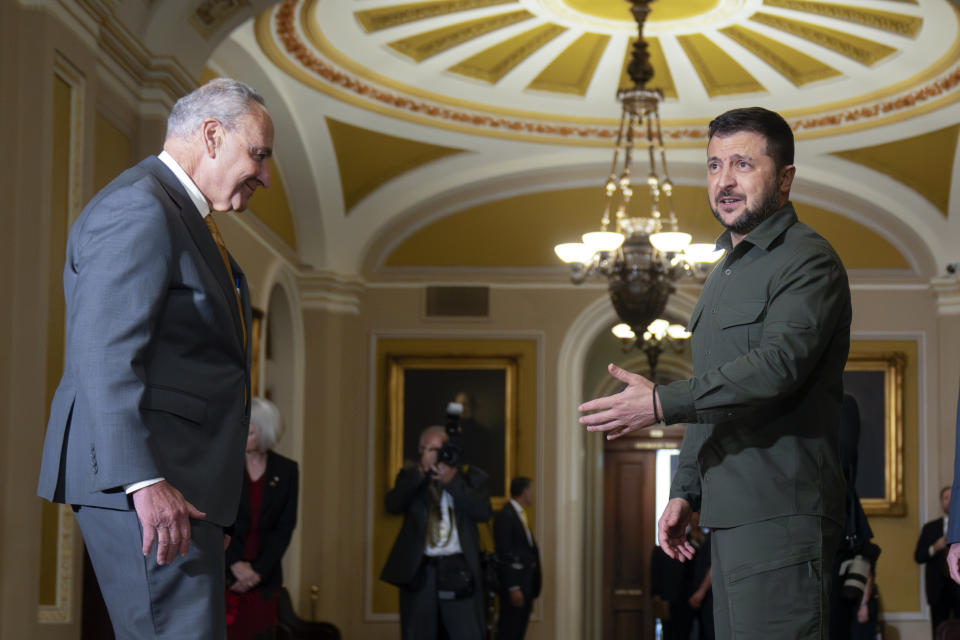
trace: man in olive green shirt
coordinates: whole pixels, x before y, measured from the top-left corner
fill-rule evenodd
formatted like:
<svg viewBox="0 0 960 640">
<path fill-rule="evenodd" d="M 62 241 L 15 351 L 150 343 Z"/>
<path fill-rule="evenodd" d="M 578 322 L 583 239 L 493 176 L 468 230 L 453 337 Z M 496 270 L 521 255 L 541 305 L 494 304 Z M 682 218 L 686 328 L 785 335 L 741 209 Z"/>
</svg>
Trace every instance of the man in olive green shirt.
<svg viewBox="0 0 960 640">
<path fill-rule="evenodd" d="M 758 639 L 827 638 L 830 572 L 844 521 L 844 482 L 838 459 L 838 439 L 842 402 L 842 372 L 848 355 L 851 314 L 850 294 L 845 268 L 828 242 L 798 220 L 788 196 L 794 176 L 792 130 L 778 114 L 758 107 L 727 112 L 710 123 L 707 166 L 709 202 L 716 218 L 727 228 L 716 243 L 727 252 L 708 278 L 689 323 L 695 377 L 660 386 L 610 364 L 610 373 L 628 385 L 622 392 L 581 404 L 581 423 L 612 438 L 661 422 L 687 424 L 670 500 L 658 524 L 661 548 L 679 561 L 692 558 L 694 552 L 684 534 L 692 512 L 700 511 L 702 525 L 715 530 L 712 537 L 714 605 L 717 638 Z"/>
</svg>

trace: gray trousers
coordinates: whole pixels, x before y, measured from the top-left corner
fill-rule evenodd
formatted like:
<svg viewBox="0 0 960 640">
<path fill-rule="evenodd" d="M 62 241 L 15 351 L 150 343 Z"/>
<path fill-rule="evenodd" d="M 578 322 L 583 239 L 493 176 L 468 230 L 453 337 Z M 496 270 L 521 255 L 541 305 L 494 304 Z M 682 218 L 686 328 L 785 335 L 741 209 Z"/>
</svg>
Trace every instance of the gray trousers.
<svg viewBox="0 0 960 640">
<path fill-rule="evenodd" d="M 716 640 L 826 640 L 829 636 L 829 601 L 833 562 L 842 534 L 840 525 L 828 519 L 816 516 L 788 516 L 726 529 L 715 529 L 711 538 L 712 565 L 711 570 Z"/>
<path fill-rule="evenodd" d="M 436 569 L 434 565 L 425 561 L 417 580 L 417 590 L 400 588 L 401 633 L 403 640 L 482 640 L 485 636 L 484 622 L 482 616 L 482 605 L 478 605 L 477 598 L 483 597 L 478 593 L 472 597 L 455 600 L 441 600 L 437 598 Z"/>
<path fill-rule="evenodd" d="M 82 506 L 73 508 L 118 640 L 192 640 L 222 640 L 226 638 L 225 617 L 224 530 L 218 525 L 192 520 L 190 548 L 185 558 L 177 556 L 171 564 L 158 566 L 156 562 L 156 542 L 149 556 L 142 556 L 142 532 L 136 512 Z"/>
</svg>

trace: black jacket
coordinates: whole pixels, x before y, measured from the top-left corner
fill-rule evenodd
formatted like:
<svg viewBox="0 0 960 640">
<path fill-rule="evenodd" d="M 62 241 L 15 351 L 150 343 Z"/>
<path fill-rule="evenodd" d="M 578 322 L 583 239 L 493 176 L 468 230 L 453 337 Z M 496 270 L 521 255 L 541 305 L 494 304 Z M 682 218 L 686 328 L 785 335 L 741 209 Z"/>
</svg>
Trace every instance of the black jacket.
<svg viewBox="0 0 960 640">
<path fill-rule="evenodd" d="M 521 586 L 525 602 L 530 602 L 540 594 L 542 580 L 539 551 L 535 541 L 531 545 L 526 536 L 522 521 L 511 503 L 507 502 L 497 514 L 494 521 L 494 538 L 500 584 L 505 595 L 512 586 Z"/>
<path fill-rule="evenodd" d="M 289 544 L 297 519 L 298 483 L 298 466 L 296 462 L 272 451 L 268 451 L 266 469 L 264 473 L 264 488 L 259 519 L 260 549 L 257 558 L 251 562 L 251 566 L 261 577 L 261 582 L 256 588 L 266 599 L 283 585 L 281 559 Z M 229 566 L 243 559 L 244 548 L 251 522 L 251 518 L 247 479 L 245 474 L 239 510 L 229 546 L 226 551 L 226 575 L 228 588 L 235 580 Z"/>
<path fill-rule="evenodd" d="M 428 478 L 420 474 L 419 469 L 411 465 L 404 468 L 398 473 L 394 487 L 385 495 L 385 507 L 390 514 L 404 514 L 404 522 L 381 573 L 381 580 L 404 588 L 414 582 L 423 559 L 426 545 L 428 510 Z M 478 593 L 482 591 L 479 552 L 480 548 L 477 522 L 487 521 L 491 515 L 486 474 L 474 466 L 458 472 L 444 489 L 453 497 L 455 517 L 461 548 L 476 581 Z"/>
<path fill-rule="evenodd" d="M 947 572 L 946 549 L 937 552 L 931 556 L 928 549 L 944 534 L 944 522 L 942 518 L 924 524 L 918 541 L 914 556 L 917 563 L 926 564 L 925 573 L 925 584 L 928 603 L 932 605 L 939 603 L 944 594 L 945 589 L 950 583 L 951 579 Z"/>
</svg>

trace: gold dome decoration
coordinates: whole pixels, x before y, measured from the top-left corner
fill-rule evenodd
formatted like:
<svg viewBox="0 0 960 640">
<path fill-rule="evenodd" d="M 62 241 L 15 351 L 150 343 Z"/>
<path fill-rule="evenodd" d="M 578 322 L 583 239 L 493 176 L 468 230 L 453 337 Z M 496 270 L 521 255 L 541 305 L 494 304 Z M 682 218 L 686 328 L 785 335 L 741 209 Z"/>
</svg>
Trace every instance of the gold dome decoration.
<svg viewBox="0 0 960 640">
<path fill-rule="evenodd" d="M 303 83 L 358 106 L 427 125 L 484 135 L 571 144 L 605 145 L 614 134 L 618 115 L 613 97 L 622 83 L 622 68 L 632 36 L 629 20 L 604 20 L 602 6 L 615 7 L 620 0 L 522 0 L 376 0 L 376 4 L 349 0 L 286 0 L 257 19 L 254 34 L 267 59 Z M 663 135 L 674 145 L 700 146 L 708 120 L 719 111 L 744 100 L 781 109 L 800 137 L 830 135 L 898 121 L 960 100 L 960 37 L 957 9 L 947 0 L 718 0 L 696 4 L 702 13 L 650 21 L 647 39 L 656 73 L 649 86 L 663 89 Z M 597 14 L 578 22 L 569 17 L 592 5 Z M 693 4 L 676 0 L 664 3 L 660 10 L 676 5 L 691 13 Z"/>
<path fill-rule="evenodd" d="M 647 21 L 649 23 L 687 19 L 707 13 L 721 4 L 720 0 L 661 0 L 653 6 Z M 607 20 L 623 20 L 633 25 L 633 19 L 629 10 L 629 4 L 623 0 L 560 0 L 566 5 L 575 11 Z"/>
</svg>

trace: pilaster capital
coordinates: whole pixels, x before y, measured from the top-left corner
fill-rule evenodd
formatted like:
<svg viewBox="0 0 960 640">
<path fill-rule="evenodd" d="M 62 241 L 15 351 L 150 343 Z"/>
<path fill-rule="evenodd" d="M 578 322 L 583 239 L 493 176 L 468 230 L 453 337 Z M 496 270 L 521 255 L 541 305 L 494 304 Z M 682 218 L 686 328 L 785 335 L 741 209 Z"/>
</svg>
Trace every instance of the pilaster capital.
<svg viewBox="0 0 960 640">
<path fill-rule="evenodd" d="M 931 287 L 934 293 L 936 301 L 938 315 L 960 315 L 960 274 L 947 274 L 934 277 L 931 281 Z"/>
<path fill-rule="evenodd" d="M 364 281 L 357 276 L 344 274 L 323 270 L 302 271 L 297 277 L 303 309 L 320 309 L 334 313 L 349 314 L 359 314 L 362 295 L 366 289 Z"/>
</svg>

